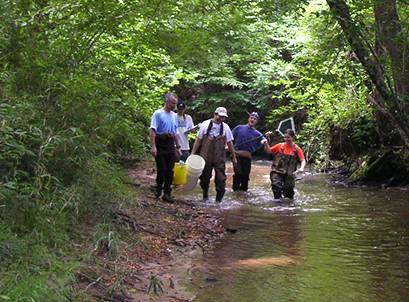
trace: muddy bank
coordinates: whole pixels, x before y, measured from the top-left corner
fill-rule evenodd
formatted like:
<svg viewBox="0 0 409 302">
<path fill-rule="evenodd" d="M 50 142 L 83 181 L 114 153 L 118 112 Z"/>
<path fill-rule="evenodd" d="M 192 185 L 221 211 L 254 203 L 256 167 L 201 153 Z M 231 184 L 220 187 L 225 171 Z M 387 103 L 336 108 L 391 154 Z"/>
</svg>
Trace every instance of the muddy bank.
<svg viewBox="0 0 409 302">
<path fill-rule="evenodd" d="M 112 231 L 88 245 L 92 250 L 90 259 L 86 261 L 78 275 L 80 288 L 100 301 L 191 301 L 195 294 L 185 291 L 182 284 L 189 276 L 193 255 L 203 253 L 224 235 L 225 231 L 217 212 L 201 206 L 201 201 L 177 199 L 174 205 L 155 198 L 152 189 L 155 177 L 154 162 L 147 161 L 127 168 L 130 179 L 129 182 L 135 192 L 135 199 L 123 200 L 113 205 L 107 218 L 110 222 Z"/>
<path fill-rule="evenodd" d="M 397 148 L 381 148 L 366 155 L 356 158 L 349 163 L 326 171 L 332 175 L 335 182 L 343 183 L 346 185 L 365 185 L 385 187 L 409 187 L 409 154 L 402 148 L 395 147 Z"/>
</svg>

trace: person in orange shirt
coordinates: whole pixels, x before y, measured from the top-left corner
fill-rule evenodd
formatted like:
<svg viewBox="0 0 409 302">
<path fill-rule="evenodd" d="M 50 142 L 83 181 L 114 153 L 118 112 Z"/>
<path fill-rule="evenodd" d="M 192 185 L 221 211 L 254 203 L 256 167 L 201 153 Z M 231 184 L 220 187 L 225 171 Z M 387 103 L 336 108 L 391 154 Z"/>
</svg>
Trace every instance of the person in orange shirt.
<svg viewBox="0 0 409 302">
<path fill-rule="evenodd" d="M 286 198 L 294 199 L 294 192 L 295 182 L 294 175 L 297 173 L 303 172 L 305 167 L 306 163 L 302 149 L 297 145 L 293 141 L 295 137 L 295 132 L 291 129 L 287 129 L 284 136 L 284 143 L 278 143 L 271 147 L 266 144 L 264 149 L 266 153 L 272 154 L 273 158 L 270 175 L 272 189 L 275 199 L 280 199 L 283 194 Z M 265 134 L 271 137 L 271 132 Z M 296 168 L 300 162 L 300 168 Z"/>
</svg>

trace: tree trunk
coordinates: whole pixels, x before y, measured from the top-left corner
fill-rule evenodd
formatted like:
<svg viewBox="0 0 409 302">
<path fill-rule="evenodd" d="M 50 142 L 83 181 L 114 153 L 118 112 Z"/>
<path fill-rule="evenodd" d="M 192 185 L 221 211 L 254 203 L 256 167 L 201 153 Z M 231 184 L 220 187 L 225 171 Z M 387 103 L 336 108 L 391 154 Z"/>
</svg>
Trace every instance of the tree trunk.
<svg viewBox="0 0 409 302">
<path fill-rule="evenodd" d="M 403 144 L 409 149 L 409 129 L 404 116 L 399 108 L 400 103 L 393 89 L 386 80 L 383 67 L 372 54 L 373 52 L 370 47 L 368 41 L 365 40 L 359 29 L 354 23 L 350 14 L 348 5 L 346 4 L 345 0 L 327 0 L 327 1 L 332 13 L 339 23 L 349 43 L 377 90 L 384 102 L 380 102 L 376 99 L 370 96 L 368 97 L 368 101 L 375 106 L 375 108 L 387 117 L 398 132 Z"/>
<path fill-rule="evenodd" d="M 394 82 L 394 89 L 399 100 L 398 109 L 407 117 L 409 113 L 408 109 L 409 85 L 409 51 L 405 43 L 399 18 L 396 5 L 396 0 L 374 0 L 374 12 L 377 28 L 377 36 L 379 37 L 379 41 L 389 54 L 390 61 Z"/>
</svg>

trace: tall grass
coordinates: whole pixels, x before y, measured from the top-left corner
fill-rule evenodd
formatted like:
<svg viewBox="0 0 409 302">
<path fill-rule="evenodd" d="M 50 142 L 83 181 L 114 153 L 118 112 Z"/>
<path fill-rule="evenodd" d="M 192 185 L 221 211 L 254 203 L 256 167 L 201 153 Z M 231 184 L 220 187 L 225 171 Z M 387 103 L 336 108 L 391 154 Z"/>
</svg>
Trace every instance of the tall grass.
<svg viewBox="0 0 409 302">
<path fill-rule="evenodd" d="M 73 251 L 73 243 L 78 239 L 87 218 L 92 218 L 95 225 L 103 216 L 110 203 L 127 195 L 127 190 L 123 183 L 121 173 L 113 157 L 81 130 L 76 128 L 56 130 L 57 127 L 48 127 L 37 122 L 27 120 L 39 113 L 35 107 L 26 103 L 16 105 L 4 104 L 0 105 L 0 147 L 0 170 L 0 300 L 21 301 L 72 301 L 78 298 L 73 286 L 75 279 L 74 274 L 78 266 L 75 256 L 88 251 Z"/>
<path fill-rule="evenodd" d="M 79 239 L 82 227 L 101 223 L 110 204 L 126 195 L 118 162 L 124 158 L 140 159 L 146 152 L 149 117 L 161 102 L 160 95 L 175 83 L 176 75 L 168 77 L 176 68 L 164 51 L 146 39 L 143 13 L 136 20 L 129 3 L 96 1 L 26 1 L 18 2 L 5 0 L 0 3 L 0 234 L 0 300 L 23 301 L 71 301 L 76 298 L 71 286 L 76 265 L 74 242 Z M 114 236 L 108 232 L 108 240 L 113 248 Z M 143 8 L 135 2 L 137 8 Z"/>
</svg>

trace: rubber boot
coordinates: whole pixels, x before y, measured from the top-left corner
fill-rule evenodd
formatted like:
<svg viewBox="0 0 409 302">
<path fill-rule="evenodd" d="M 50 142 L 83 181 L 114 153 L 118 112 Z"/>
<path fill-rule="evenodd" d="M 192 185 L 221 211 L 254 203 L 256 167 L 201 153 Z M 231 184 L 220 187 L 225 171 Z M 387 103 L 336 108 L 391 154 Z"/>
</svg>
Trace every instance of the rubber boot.
<svg viewBox="0 0 409 302">
<path fill-rule="evenodd" d="M 274 199 L 280 199 L 282 195 L 283 194 L 279 191 L 273 191 L 274 197 Z"/>
<path fill-rule="evenodd" d="M 208 191 L 206 190 L 204 191 L 203 192 L 203 201 L 208 201 L 209 197 L 208 196 Z"/>
<path fill-rule="evenodd" d="M 162 190 L 155 189 L 154 195 L 156 199 L 160 198 L 160 197 L 162 194 Z"/>
<path fill-rule="evenodd" d="M 286 192 L 285 194 L 284 192 L 284 197 L 288 198 L 289 199 L 294 199 L 294 193 L 292 193 Z"/>
<path fill-rule="evenodd" d="M 233 183 L 232 188 L 234 192 L 238 191 L 240 188 L 240 180 L 238 176 L 239 175 L 234 174 L 233 177 Z"/>
<path fill-rule="evenodd" d="M 294 190 L 292 189 L 284 189 L 283 193 L 284 197 L 291 199 L 294 199 Z"/>
<path fill-rule="evenodd" d="M 162 198 L 163 201 L 170 203 L 174 203 L 175 201 L 175 200 L 171 195 L 170 193 L 165 193 Z"/>
<path fill-rule="evenodd" d="M 222 200 L 225 192 L 223 191 L 220 192 L 220 191 L 216 193 L 216 202 L 219 202 L 219 204 Z"/>
</svg>

